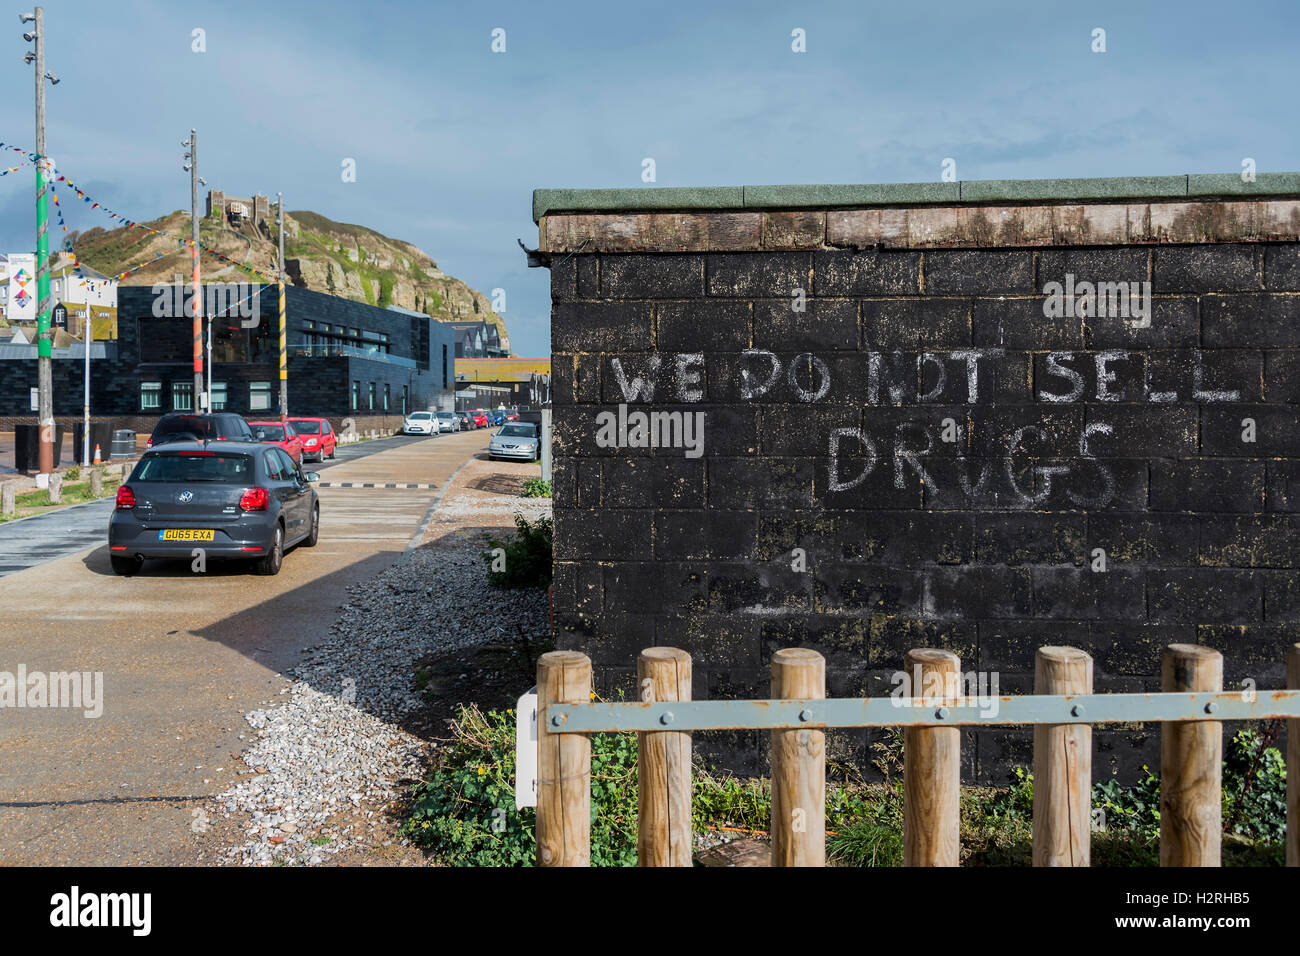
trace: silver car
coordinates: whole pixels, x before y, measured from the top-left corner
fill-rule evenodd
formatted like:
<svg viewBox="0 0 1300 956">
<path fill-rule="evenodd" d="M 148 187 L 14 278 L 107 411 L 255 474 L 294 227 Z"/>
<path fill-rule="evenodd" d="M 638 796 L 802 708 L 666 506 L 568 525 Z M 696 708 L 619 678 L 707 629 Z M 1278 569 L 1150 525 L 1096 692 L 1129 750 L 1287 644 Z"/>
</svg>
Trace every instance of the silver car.
<svg viewBox="0 0 1300 956">
<path fill-rule="evenodd" d="M 456 413 L 449 411 L 440 411 L 436 413 L 436 420 L 439 432 L 459 432 L 461 429 L 460 424 L 460 420 Z"/>
<path fill-rule="evenodd" d="M 491 439 L 488 446 L 489 458 L 493 460 L 498 458 L 518 460 L 537 461 L 540 453 L 540 442 L 537 432 L 537 425 L 517 422 L 503 425 Z"/>
</svg>

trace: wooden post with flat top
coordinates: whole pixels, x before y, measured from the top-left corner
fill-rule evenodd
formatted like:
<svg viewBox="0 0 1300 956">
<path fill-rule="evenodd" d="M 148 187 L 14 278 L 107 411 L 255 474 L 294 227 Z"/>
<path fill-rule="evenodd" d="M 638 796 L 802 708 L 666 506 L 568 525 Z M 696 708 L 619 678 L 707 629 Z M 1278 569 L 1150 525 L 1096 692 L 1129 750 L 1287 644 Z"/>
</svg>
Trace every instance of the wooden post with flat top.
<svg viewBox="0 0 1300 956">
<path fill-rule="evenodd" d="M 825 866 L 825 731 L 810 729 L 771 730 L 772 795 L 771 799 L 772 865 L 782 867 Z M 775 699 L 825 699 L 825 661 L 822 655 L 810 649 L 788 648 L 776 651 L 771 662 L 771 696 Z"/>
<path fill-rule="evenodd" d="M 691 810 L 691 733 L 666 730 L 638 733 L 638 863 L 644 867 L 692 866 L 693 834 Z M 642 651 L 637 662 L 639 695 L 642 702 L 671 702 L 691 700 L 692 661 L 687 651 L 669 647 L 652 647 Z"/>
<path fill-rule="evenodd" d="M 1222 809 L 1221 805 L 1222 723 L 1210 720 L 1164 721 L 1162 728 L 1161 770 L 1160 862 L 1162 866 L 1195 867 L 1217 867 L 1221 865 Z M 1162 659 L 1162 690 L 1168 693 L 1222 691 L 1223 659 L 1219 652 L 1203 645 L 1173 644 L 1165 649 Z"/>
<path fill-rule="evenodd" d="M 1086 724 L 1039 724 L 1034 727 L 1033 866 L 1090 866 L 1092 754 L 1091 726 Z M 1041 647 L 1036 653 L 1034 693 L 1044 695 L 1084 695 L 1093 693 L 1093 662 L 1090 655 L 1075 647 Z"/>
<path fill-rule="evenodd" d="M 570 651 L 555 651 L 541 655 L 537 667 L 538 718 L 537 804 L 536 815 L 537 866 L 590 866 L 591 758 L 591 740 L 584 734 L 558 734 L 550 732 L 550 705 L 558 703 L 585 703 L 591 699 L 592 664 L 586 655 Z"/>
<path fill-rule="evenodd" d="M 904 732 L 904 865 L 911 867 L 959 866 L 960 859 L 960 728 L 941 727 L 905 727 Z M 939 649 L 921 648 L 910 650 L 905 657 L 906 676 L 911 686 L 910 705 L 934 710 L 952 703 L 960 694 L 960 658 L 954 653 Z"/>
</svg>

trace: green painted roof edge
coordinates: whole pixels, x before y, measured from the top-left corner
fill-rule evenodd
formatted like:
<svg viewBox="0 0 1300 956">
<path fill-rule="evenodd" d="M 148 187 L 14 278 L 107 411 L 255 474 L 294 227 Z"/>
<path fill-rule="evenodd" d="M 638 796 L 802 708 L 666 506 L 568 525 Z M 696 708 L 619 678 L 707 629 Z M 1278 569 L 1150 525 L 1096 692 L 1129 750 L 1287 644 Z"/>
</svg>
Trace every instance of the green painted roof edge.
<svg viewBox="0 0 1300 956">
<path fill-rule="evenodd" d="M 1083 201 L 1300 196 L 1300 172 L 1258 173 L 1253 182 L 1243 182 L 1239 173 L 1133 177 L 870 184 L 858 185 L 783 185 L 719 187 L 580 189 L 534 189 L 532 208 L 534 222 L 552 212 L 631 212 L 673 210 L 710 211 L 910 205 L 944 205 L 953 203 Z"/>
</svg>

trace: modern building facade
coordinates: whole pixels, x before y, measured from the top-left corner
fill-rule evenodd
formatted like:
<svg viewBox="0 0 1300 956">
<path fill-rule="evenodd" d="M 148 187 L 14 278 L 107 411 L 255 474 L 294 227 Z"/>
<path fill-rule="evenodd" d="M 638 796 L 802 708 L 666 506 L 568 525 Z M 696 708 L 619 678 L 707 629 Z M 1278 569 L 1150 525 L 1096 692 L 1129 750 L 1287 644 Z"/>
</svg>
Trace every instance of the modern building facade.
<svg viewBox="0 0 1300 956">
<path fill-rule="evenodd" d="M 425 314 L 392 308 L 384 309 L 288 285 L 286 292 L 288 412 L 327 417 L 339 424 L 350 416 L 359 427 L 390 427 L 408 410 L 454 408 L 454 333 Z M 195 396 L 192 360 L 192 320 L 185 314 L 183 286 L 120 287 L 116 340 L 91 346 L 91 409 L 95 418 L 112 418 L 140 431 L 166 412 L 202 410 L 202 396 Z M 228 285 L 247 299 L 236 300 L 236 294 L 215 296 L 220 314 L 212 320 L 212 411 L 234 411 L 249 417 L 275 417 L 279 414 L 278 301 L 275 286 Z M 30 389 L 37 385 L 36 347 L 9 345 L 0 350 L 0 431 L 35 419 L 29 403 Z M 80 345 L 54 351 L 54 406 L 56 418 L 72 420 L 82 414 L 83 351 Z"/>
</svg>

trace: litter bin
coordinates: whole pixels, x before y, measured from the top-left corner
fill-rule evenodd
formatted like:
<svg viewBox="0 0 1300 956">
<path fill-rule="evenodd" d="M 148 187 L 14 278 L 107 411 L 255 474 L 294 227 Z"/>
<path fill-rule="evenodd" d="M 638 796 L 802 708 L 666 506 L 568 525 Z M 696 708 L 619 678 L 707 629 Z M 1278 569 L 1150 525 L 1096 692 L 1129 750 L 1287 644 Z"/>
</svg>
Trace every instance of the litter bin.
<svg viewBox="0 0 1300 956">
<path fill-rule="evenodd" d="M 136 455 L 136 433 L 132 430 L 122 429 L 112 431 L 111 452 L 111 458 L 130 458 Z"/>
<path fill-rule="evenodd" d="M 87 460 L 83 461 L 83 442 L 84 422 L 78 421 L 73 423 L 73 435 L 72 460 L 80 462 L 83 466 L 93 464 L 96 446 L 100 449 L 101 460 L 107 460 L 110 456 L 114 433 L 112 421 L 91 421 L 90 426 L 90 439 Z"/>
<path fill-rule="evenodd" d="M 21 473 L 36 471 L 39 467 L 39 446 L 40 426 L 32 424 L 19 424 L 14 426 L 15 432 L 15 469 Z M 53 468 L 59 466 L 64 435 L 64 427 L 56 424 L 53 451 Z"/>
</svg>

